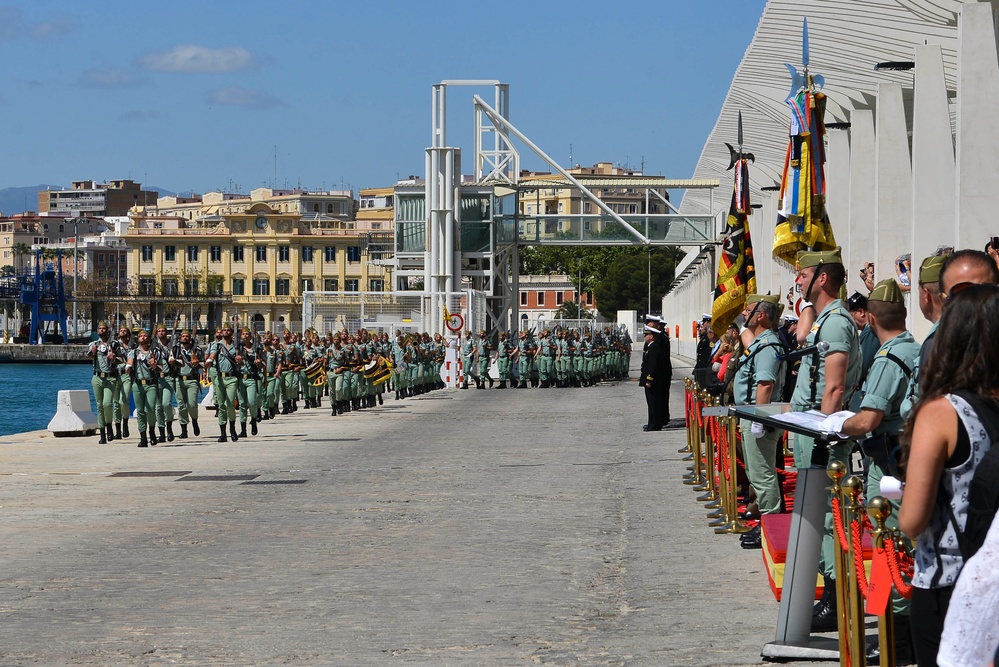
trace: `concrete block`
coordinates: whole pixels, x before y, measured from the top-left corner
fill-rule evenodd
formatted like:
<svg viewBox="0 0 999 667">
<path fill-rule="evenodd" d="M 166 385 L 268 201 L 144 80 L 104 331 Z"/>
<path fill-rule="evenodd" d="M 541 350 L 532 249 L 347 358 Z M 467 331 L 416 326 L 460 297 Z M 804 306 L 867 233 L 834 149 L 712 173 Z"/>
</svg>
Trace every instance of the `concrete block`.
<svg viewBox="0 0 999 667">
<path fill-rule="evenodd" d="M 91 435 L 99 428 L 97 416 L 92 412 L 89 392 L 85 390 L 59 390 L 57 401 L 57 412 L 48 425 L 47 429 L 57 437 Z"/>
</svg>

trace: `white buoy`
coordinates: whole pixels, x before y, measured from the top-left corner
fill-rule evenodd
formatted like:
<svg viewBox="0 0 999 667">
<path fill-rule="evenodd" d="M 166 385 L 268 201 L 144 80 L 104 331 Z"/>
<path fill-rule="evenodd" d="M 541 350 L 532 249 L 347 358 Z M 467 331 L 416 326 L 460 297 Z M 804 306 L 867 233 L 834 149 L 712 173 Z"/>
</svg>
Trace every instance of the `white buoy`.
<svg viewBox="0 0 999 667">
<path fill-rule="evenodd" d="M 97 416 L 92 412 L 89 392 L 85 390 L 60 390 L 58 393 L 56 414 L 50 421 L 47 428 L 55 437 L 93 435 L 99 427 Z"/>
</svg>

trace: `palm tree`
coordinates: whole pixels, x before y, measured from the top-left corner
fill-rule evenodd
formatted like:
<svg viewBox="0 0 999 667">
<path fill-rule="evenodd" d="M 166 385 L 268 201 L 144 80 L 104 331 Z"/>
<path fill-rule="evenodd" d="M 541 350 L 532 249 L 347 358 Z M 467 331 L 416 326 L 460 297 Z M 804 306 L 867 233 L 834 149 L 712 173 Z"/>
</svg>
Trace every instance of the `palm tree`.
<svg viewBox="0 0 999 667">
<path fill-rule="evenodd" d="M 24 242 L 14 243 L 11 249 L 14 256 L 18 261 L 17 273 L 19 274 L 23 272 L 23 257 L 31 252 L 30 246 Z"/>
</svg>

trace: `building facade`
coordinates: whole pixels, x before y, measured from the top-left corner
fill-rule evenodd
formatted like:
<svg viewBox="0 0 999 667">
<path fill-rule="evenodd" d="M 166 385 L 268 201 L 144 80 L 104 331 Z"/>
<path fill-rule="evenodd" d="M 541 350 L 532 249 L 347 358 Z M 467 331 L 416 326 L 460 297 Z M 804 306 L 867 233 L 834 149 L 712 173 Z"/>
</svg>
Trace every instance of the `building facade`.
<svg viewBox="0 0 999 667">
<path fill-rule="evenodd" d="M 38 209 L 40 213 L 76 217 L 98 217 L 126 215 L 133 206 L 151 206 L 157 204 L 158 192 L 143 190 L 140 184 L 126 179 L 100 183 L 90 180 L 73 182 L 70 190 L 46 190 L 38 193 Z"/>
</svg>

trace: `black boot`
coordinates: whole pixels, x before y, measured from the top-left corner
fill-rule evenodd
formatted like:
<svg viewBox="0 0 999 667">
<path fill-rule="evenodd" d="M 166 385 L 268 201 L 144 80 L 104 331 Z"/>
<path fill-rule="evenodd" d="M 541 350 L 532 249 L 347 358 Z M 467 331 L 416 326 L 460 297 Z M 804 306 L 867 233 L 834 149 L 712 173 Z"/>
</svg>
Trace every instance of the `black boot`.
<svg viewBox="0 0 999 667">
<path fill-rule="evenodd" d="M 258 434 L 258 420 L 256 419 L 251 419 L 251 435 L 255 435 L 254 436 Z"/>
<path fill-rule="evenodd" d="M 115 439 L 121 440 L 122 438 L 122 426 L 121 422 L 117 422 L 115 425 Z"/>
<path fill-rule="evenodd" d="M 493 388 L 494 382 L 493 378 L 492 377 L 487 375 L 488 385 L 489 383 L 489 388 Z"/>
<path fill-rule="evenodd" d="M 248 437 L 247 434 L 247 425 L 245 421 L 241 421 L 243 422 L 240 422 L 240 431 L 239 436 L 240 438 L 244 438 Z"/>
<path fill-rule="evenodd" d="M 282 415 L 286 415 L 290 413 L 290 404 L 287 400 L 282 403 L 282 409 L 281 413 Z"/>
<path fill-rule="evenodd" d="M 527 388 L 528 388 L 526 380 L 522 379 L 519 384 L 518 388 L 522 389 Z"/>
<path fill-rule="evenodd" d="M 813 615 L 811 628 L 813 632 L 826 632 L 838 630 L 838 623 L 837 606 L 835 586 L 835 579 L 824 576 L 824 589 L 822 597 L 818 603 L 813 607 Z"/>
<path fill-rule="evenodd" d="M 499 383 L 499 389 L 506 389 L 506 381 L 501 379 Z"/>
<path fill-rule="evenodd" d="M 107 444 L 106 432 L 106 428 L 104 427 L 99 427 L 100 435 L 99 444 Z"/>
<path fill-rule="evenodd" d="M 193 433 L 196 437 L 200 435 L 200 429 L 198 423 L 199 422 L 195 419 L 191 422 L 193 429 Z"/>
<path fill-rule="evenodd" d="M 180 423 L 180 427 L 181 431 L 180 431 L 179 439 L 188 439 L 188 433 L 187 424 Z"/>
<path fill-rule="evenodd" d="M 124 438 L 128 438 L 130 435 L 128 427 L 128 418 L 122 420 L 122 433 Z"/>
<path fill-rule="evenodd" d="M 306 397 L 304 401 L 304 409 L 309 409 L 312 407 L 311 400 L 310 398 Z"/>
<path fill-rule="evenodd" d="M 139 442 L 137 446 L 141 448 L 145 448 L 148 447 L 147 439 L 145 431 L 140 431 L 139 436 Z"/>
<path fill-rule="evenodd" d="M 378 405 L 383 405 L 383 394 L 378 392 L 377 397 Z"/>
<path fill-rule="evenodd" d="M 155 446 L 159 441 L 157 438 L 155 431 L 155 426 L 151 425 L 148 427 L 149 441 L 150 446 Z"/>
<path fill-rule="evenodd" d="M 228 441 L 226 430 L 226 426 L 223 424 L 219 424 L 220 432 L 220 436 L 217 442 L 224 443 Z"/>
<path fill-rule="evenodd" d="M 172 420 L 166 423 L 167 440 L 171 442 L 176 438 L 173 432 L 172 425 Z"/>
<path fill-rule="evenodd" d="M 106 427 L 106 439 L 108 443 L 114 442 L 113 426 L 109 424 Z"/>
<path fill-rule="evenodd" d="M 229 433 L 232 440 L 234 442 L 238 441 L 239 437 L 236 432 L 235 421 L 229 421 Z"/>
</svg>

